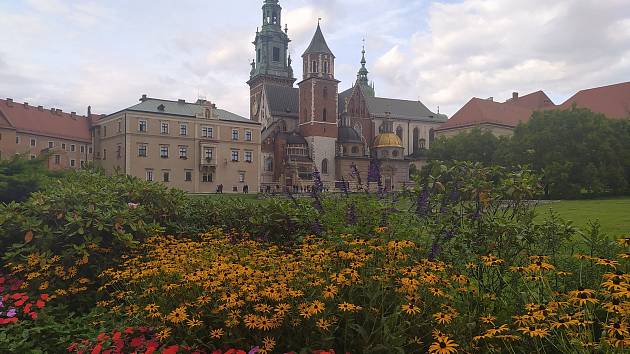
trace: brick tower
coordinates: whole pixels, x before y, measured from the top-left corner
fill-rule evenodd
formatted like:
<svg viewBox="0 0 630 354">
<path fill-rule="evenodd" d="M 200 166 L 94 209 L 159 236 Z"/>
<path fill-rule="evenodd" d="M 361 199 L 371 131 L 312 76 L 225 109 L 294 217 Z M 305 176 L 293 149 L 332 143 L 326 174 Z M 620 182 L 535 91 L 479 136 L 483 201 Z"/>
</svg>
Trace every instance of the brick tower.
<svg viewBox="0 0 630 354">
<path fill-rule="evenodd" d="M 298 83 L 299 89 L 299 132 L 308 142 L 311 152 L 311 157 L 315 166 L 321 173 L 322 179 L 327 182 L 335 181 L 335 166 L 338 108 L 338 87 L 339 81 L 335 79 L 334 74 L 335 68 L 334 63 L 335 57 L 329 48 L 322 33 L 319 23 L 309 46 L 302 56 L 303 60 L 303 80 Z"/>
</svg>

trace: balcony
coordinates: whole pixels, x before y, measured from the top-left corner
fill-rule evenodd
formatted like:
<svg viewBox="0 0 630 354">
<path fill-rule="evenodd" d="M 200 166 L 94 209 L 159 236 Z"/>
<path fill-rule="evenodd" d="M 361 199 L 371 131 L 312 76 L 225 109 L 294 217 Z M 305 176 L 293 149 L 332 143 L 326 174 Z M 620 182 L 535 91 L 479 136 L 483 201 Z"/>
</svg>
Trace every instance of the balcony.
<svg viewBox="0 0 630 354">
<path fill-rule="evenodd" d="M 201 160 L 201 166 L 216 166 L 217 164 L 217 160 L 214 158 L 210 158 L 202 157 Z"/>
</svg>

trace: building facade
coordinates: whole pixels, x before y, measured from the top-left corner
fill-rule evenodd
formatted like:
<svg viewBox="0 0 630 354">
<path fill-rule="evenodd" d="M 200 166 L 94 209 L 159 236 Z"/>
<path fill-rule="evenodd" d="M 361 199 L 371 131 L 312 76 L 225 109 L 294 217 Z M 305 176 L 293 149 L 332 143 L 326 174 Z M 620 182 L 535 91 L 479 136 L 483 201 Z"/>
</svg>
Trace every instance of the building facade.
<svg viewBox="0 0 630 354">
<path fill-rule="evenodd" d="M 295 88 L 291 59 L 286 50 L 290 41 L 287 28 L 282 29 L 280 21 L 282 9 L 277 0 L 265 0 L 263 6 L 263 22 L 261 31 L 257 30 L 254 42 L 256 58 L 252 61 L 249 81 L 251 105 L 250 118 L 262 124 L 261 186 L 266 190 L 302 189 L 312 184 L 312 173 L 318 170 L 325 185 L 332 189 L 337 181 L 351 181 L 356 171 L 366 176 L 370 163 L 378 162 L 383 179 L 382 183 L 387 188 L 396 189 L 410 182 L 410 165 L 420 167 L 425 161 L 424 154 L 433 137 L 433 130 L 446 121 L 446 116 L 432 112 L 419 101 L 415 101 L 376 97 L 373 83 L 369 83 L 364 48 L 356 81 L 347 91 L 339 92 L 339 82 L 335 77 L 335 56 L 326 41 L 319 23 L 308 47 L 302 55 L 303 77 Z"/>
<path fill-rule="evenodd" d="M 95 163 L 111 174 L 116 171 L 151 181 L 158 181 L 172 187 L 195 193 L 212 193 L 220 191 L 227 193 L 257 192 L 259 188 L 260 142 L 261 124 L 219 108 L 207 101 L 201 100 L 191 103 L 184 100 L 173 101 L 151 98 L 144 95 L 138 104 L 96 120 L 93 126 Z"/>
<path fill-rule="evenodd" d="M 48 156 L 46 163 L 49 170 L 79 169 L 87 163 L 92 161 L 93 154 L 92 139 L 90 132 L 90 118 L 76 114 L 76 112 L 67 113 L 55 108 L 46 109 L 42 106 L 31 106 L 28 102 L 18 103 L 9 98 L 0 101 L 0 158 L 7 159 L 17 155 L 24 155 L 32 159 L 44 155 Z"/>
</svg>

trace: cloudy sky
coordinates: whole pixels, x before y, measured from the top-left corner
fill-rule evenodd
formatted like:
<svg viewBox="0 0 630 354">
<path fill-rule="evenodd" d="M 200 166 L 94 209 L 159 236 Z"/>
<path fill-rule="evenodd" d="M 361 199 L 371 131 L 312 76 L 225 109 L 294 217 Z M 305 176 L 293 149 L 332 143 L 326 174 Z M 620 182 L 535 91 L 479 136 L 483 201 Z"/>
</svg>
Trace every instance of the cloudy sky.
<svg viewBox="0 0 630 354">
<path fill-rule="evenodd" d="M 402 0 L 282 0 L 284 22 L 288 23 L 292 55 L 298 59 L 311 39 L 319 16 L 329 45 L 337 57 L 337 75 L 342 89 L 350 87 L 358 70 L 362 38 L 366 39 L 368 66 L 378 96 L 420 100 L 431 109 L 451 115 L 472 97 L 507 99 L 514 90 L 523 94 L 542 89 L 558 104 L 580 89 L 630 80 L 630 0 L 470 0 L 448 1 Z M 252 42 L 257 25 L 261 25 L 261 0 L 132 0 L 0 0 L 0 97 L 84 113 L 89 104 L 96 113 L 109 113 L 133 105 L 144 92 L 152 97 L 194 100 L 201 95 L 229 110 L 247 116 L 249 62 L 254 54 Z M 294 65 L 296 76 L 301 77 L 301 65 Z"/>
</svg>

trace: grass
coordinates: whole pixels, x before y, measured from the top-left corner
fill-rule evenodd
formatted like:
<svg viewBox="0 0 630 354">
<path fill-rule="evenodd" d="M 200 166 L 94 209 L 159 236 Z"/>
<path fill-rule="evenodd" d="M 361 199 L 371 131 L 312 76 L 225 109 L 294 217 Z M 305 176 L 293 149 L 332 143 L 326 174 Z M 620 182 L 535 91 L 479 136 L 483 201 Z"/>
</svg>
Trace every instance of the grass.
<svg viewBox="0 0 630 354">
<path fill-rule="evenodd" d="M 611 199 L 581 200 L 562 201 L 554 202 L 547 204 L 542 204 L 537 207 L 538 217 L 538 221 L 548 215 L 550 209 L 554 210 L 563 219 L 572 221 L 574 225 L 583 228 L 588 225 L 589 221 L 599 221 L 601 225 L 601 231 L 609 236 L 618 237 L 630 234 L 630 198 L 615 198 Z"/>
</svg>

